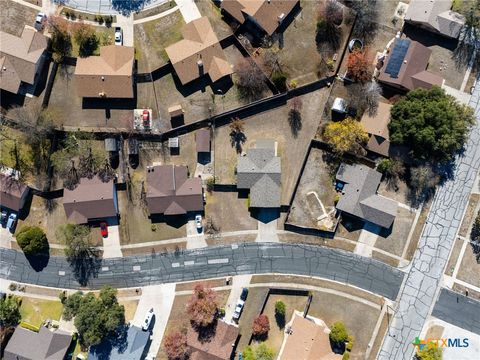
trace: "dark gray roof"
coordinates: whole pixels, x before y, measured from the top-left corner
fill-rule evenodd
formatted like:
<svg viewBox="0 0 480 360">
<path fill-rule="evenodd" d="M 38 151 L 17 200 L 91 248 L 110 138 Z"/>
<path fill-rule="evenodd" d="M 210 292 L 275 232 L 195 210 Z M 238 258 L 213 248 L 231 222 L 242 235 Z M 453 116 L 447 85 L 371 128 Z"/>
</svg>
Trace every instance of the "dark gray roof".
<svg viewBox="0 0 480 360">
<path fill-rule="evenodd" d="M 51 331 L 44 327 L 41 327 L 38 333 L 18 326 L 15 331 L 12 337 L 5 348 L 4 360 L 36 360 L 40 359 L 45 360 L 63 360 L 65 356 L 72 339 L 72 336 L 68 333 L 59 330 Z"/>
<path fill-rule="evenodd" d="M 382 174 L 364 165 L 351 165 L 341 164 L 336 176 L 336 180 L 345 184 L 343 189 L 341 198 L 337 204 L 336 208 L 341 211 L 358 217 L 364 220 L 388 229 L 392 224 L 396 216 L 398 204 L 394 201 L 381 196 L 376 193 L 381 180 Z"/>
<path fill-rule="evenodd" d="M 130 326 L 127 332 L 126 341 L 119 344 L 113 344 L 109 341 L 105 341 L 99 345 L 91 347 L 89 352 L 88 359 L 93 360 L 109 359 L 110 360 L 138 360 L 142 359 L 142 354 L 144 353 L 145 347 L 149 339 L 150 332 L 144 331 L 138 327 L 134 326 Z"/>
<path fill-rule="evenodd" d="M 241 156 L 238 158 L 237 171 L 237 189 L 250 189 L 250 206 L 255 207 L 272 208 L 280 206 L 281 172 L 281 161 L 280 157 L 275 156 L 275 142 L 271 140 L 258 140 L 256 148 L 248 150 L 246 156 Z"/>
</svg>

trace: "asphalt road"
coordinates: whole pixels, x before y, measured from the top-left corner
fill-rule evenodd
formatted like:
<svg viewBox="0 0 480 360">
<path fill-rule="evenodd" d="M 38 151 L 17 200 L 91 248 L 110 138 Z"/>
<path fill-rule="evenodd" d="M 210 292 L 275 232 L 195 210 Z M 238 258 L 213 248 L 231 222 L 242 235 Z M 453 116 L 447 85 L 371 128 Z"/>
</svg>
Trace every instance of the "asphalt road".
<svg viewBox="0 0 480 360">
<path fill-rule="evenodd" d="M 315 276 L 350 284 L 393 300 L 396 299 L 405 274 L 397 269 L 375 260 L 339 250 L 310 245 L 273 243 L 246 243 L 236 246 L 225 246 L 183 251 L 176 253 L 159 254 L 109 259 L 103 259 L 96 269 L 99 272 L 88 280 L 88 288 L 98 288 L 106 284 L 116 287 L 134 287 L 154 284 L 204 279 L 245 274 L 279 273 Z M 51 257 L 42 271 L 35 271 L 21 252 L 8 249 L 0 249 L 0 277 L 14 281 L 52 287 L 67 288 L 77 288 L 81 287 L 68 263 L 61 257 Z"/>
<path fill-rule="evenodd" d="M 432 309 L 439 291 L 447 261 L 467 205 L 470 194 L 480 166 L 480 80 L 477 84 L 469 104 L 475 111 L 477 122 L 472 128 L 463 153 L 456 158 L 453 176 L 437 189 L 420 241 L 398 301 L 398 305 L 383 343 L 378 359 L 383 360 L 392 360 L 411 359 L 414 351 L 411 343 L 421 332 L 427 317 Z"/>
<path fill-rule="evenodd" d="M 480 335 L 480 302 L 468 297 L 446 289 L 442 289 L 439 298 L 434 307 L 432 314 L 433 316 L 456 326 L 477 334 Z"/>
</svg>

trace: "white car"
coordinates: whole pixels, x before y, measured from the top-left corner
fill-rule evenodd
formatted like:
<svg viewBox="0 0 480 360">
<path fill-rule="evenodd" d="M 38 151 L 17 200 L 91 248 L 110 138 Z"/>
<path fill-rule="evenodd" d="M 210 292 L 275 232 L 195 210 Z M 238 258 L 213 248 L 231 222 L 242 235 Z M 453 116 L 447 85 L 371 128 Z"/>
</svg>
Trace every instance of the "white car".
<svg viewBox="0 0 480 360">
<path fill-rule="evenodd" d="M 45 13 L 41 12 L 39 12 L 36 17 L 34 26 L 36 30 L 42 30 L 46 21 L 47 17 Z"/>
<path fill-rule="evenodd" d="M 123 45 L 123 32 L 121 28 L 119 27 L 115 27 L 115 45 Z"/>
<path fill-rule="evenodd" d="M 239 299 L 235 307 L 235 309 L 232 318 L 233 320 L 238 321 L 239 318 L 243 309 L 245 301 Z"/>
<path fill-rule="evenodd" d="M 196 215 L 195 218 L 195 222 L 197 230 L 198 230 L 202 229 L 203 225 L 202 224 L 202 216 L 200 215 Z"/>
<path fill-rule="evenodd" d="M 154 311 L 152 307 L 147 313 L 145 317 L 144 324 L 143 322 L 142 329 L 144 331 L 148 331 L 153 317 L 154 315 Z"/>
</svg>

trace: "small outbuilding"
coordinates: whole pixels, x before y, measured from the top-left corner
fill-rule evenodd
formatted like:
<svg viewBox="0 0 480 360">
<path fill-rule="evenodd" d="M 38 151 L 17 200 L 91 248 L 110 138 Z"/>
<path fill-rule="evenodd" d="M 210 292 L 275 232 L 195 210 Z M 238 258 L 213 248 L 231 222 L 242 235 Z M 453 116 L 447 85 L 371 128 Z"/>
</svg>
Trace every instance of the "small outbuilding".
<svg viewBox="0 0 480 360">
<path fill-rule="evenodd" d="M 118 143 L 116 139 L 114 138 L 107 138 L 103 141 L 105 141 L 105 150 L 108 152 L 116 152 L 119 150 L 118 147 Z"/>
<path fill-rule="evenodd" d="M 174 118 L 179 117 L 184 115 L 184 111 L 181 105 L 179 104 L 175 105 L 174 105 L 168 108 L 168 111 L 171 118 Z"/>
<path fill-rule="evenodd" d="M 211 148 L 211 143 L 210 130 L 208 129 L 201 129 L 196 132 L 196 145 L 197 153 L 209 153 Z"/>
</svg>

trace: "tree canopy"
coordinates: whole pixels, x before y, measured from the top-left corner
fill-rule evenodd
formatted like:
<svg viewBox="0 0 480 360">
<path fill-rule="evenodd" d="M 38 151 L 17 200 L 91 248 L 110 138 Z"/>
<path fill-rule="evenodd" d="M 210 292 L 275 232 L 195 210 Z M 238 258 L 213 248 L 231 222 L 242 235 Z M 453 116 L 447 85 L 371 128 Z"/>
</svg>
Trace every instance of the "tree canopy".
<svg viewBox="0 0 480 360">
<path fill-rule="evenodd" d="M 244 360 L 273 360 L 275 357 L 275 352 L 272 348 L 268 346 L 263 342 L 254 348 L 253 349 L 250 345 L 243 349 L 242 354 Z"/>
<path fill-rule="evenodd" d="M 331 145 L 334 151 L 341 154 L 346 152 L 350 152 L 360 154 L 364 152 L 362 145 L 368 141 L 368 135 L 367 133 L 359 121 L 349 117 L 342 121 L 336 122 L 330 122 L 325 128 L 323 136 L 326 142 Z"/>
<path fill-rule="evenodd" d="M 446 94 L 444 90 L 438 87 L 434 87 L 429 90 L 419 88 L 410 92 L 393 106 L 391 110 L 391 120 L 389 125 L 390 139 L 392 143 L 406 145 L 410 150 L 410 154 L 415 160 L 424 161 L 431 160 L 441 162 L 448 162 L 463 146 L 467 138 L 470 126 L 474 123 L 473 109 L 457 102 L 452 96 Z"/>
<path fill-rule="evenodd" d="M 165 336 L 164 343 L 164 349 L 167 355 L 169 360 L 182 360 L 188 358 L 188 353 L 187 338 L 185 334 L 179 331 L 175 331 Z"/>
<path fill-rule="evenodd" d="M 21 317 L 20 310 L 19 311 L 20 306 L 19 299 L 14 296 L 7 296 L 7 297 L 0 299 L 0 327 L 10 328 L 16 326 L 20 321 Z"/>
<path fill-rule="evenodd" d="M 332 343 L 336 345 L 344 345 L 344 344 L 348 339 L 348 335 L 347 330 L 345 326 L 342 321 L 336 321 L 332 326 L 331 331 L 329 335 L 329 338 Z"/>
<path fill-rule="evenodd" d="M 49 246 L 45 232 L 41 228 L 34 226 L 26 226 L 21 228 L 16 236 L 17 241 L 19 245 L 23 251 L 26 255 L 33 255 L 48 254 L 49 250 Z"/>
<path fill-rule="evenodd" d="M 430 342 L 420 350 L 417 350 L 416 356 L 415 356 L 417 360 L 441 360 L 442 358 L 442 348 L 440 348 L 437 344 L 433 342 Z"/>
<path fill-rule="evenodd" d="M 217 295 L 213 289 L 202 284 L 197 284 L 194 289 L 194 293 L 189 300 L 187 306 L 187 312 L 190 317 L 190 319 L 194 326 L 202 327 L 206 327 L 210 325 L 214 322 L 216 313 L 218 308 L 218 299 Z"/>
<path fill-rule="evenodd" d="M 81 343 L 85 346 L 99 345 L 106 337 L 116 336 L 121 327 L 125 322 L 124 307 L 118 303 L 116 296 L 117 290 L 110 287 L 106 286 L 101 289 L 99 296 L 97 297 L 92 293 L 83 294 L 78 292 L 68 297 L 65 302 L 64 315 L 67 319 L 74 317 L 74 324 L 78 331 Z"/>
</svg>

